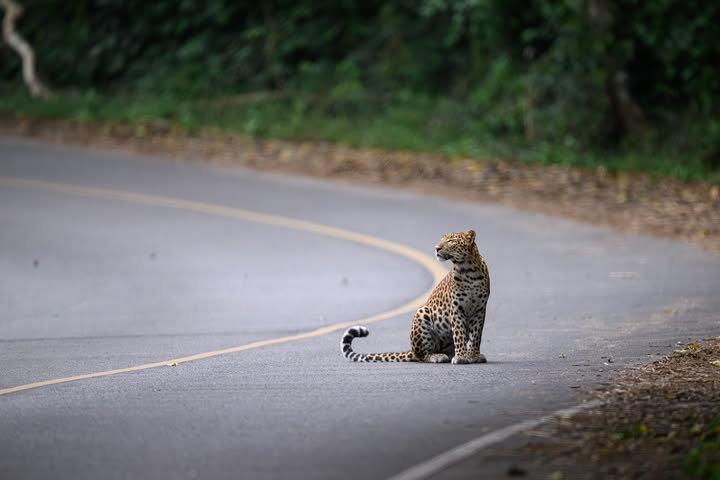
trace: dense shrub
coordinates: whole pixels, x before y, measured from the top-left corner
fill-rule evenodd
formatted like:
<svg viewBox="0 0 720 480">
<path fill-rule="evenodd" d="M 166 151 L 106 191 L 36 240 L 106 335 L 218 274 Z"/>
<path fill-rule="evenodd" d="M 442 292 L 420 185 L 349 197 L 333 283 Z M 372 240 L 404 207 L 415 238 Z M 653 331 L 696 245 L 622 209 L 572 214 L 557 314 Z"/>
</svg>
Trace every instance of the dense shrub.
<svg viewBox="0 0 720 480">
<path fill-rule="evenodd" d="M 498 136 L 527 144 L 551 144 L 579 150 L 613 148 L 629 144 L 644 148 L 648 145 L 699 149 L 711 161 L 720 154 L 720 3 L 712 1 L 685 2 L 678 0 L 295 0 L 237 1 L 223 0 L 160 0 L 151 2 L 135 0 L 24 0 L 26 11 L 18 27 L 37 49 L 40 74 L 53 86 L 67 88 L 179 93 L 200 97 L 272 90 L 303 97 L 303 107 L 344 114 L 385 110 L 389 106 L 429 98 L 449 98 L 462 107 L 456 117 L 483 127 L 489 137 Z M 0 49 L 0 79 L 18 79 L 19 63 L 9 48 Z"/>
</svg>

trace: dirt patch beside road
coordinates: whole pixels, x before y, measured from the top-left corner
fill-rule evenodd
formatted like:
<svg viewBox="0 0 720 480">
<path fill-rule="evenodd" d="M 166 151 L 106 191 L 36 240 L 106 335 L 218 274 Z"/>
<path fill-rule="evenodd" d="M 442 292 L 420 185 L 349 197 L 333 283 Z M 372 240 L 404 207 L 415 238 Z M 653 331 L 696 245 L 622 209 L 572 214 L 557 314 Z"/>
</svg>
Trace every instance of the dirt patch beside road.
<svg viewBox="0 0 720 480">
<path fill-rule="evenodd" d="M 19 120 L 0 118 L 0 133 L 26 136 L 54 142 L 128 151 L 229 166 L 234 165 L 265 170 L 384 184 L 463 199 L 489 201 L 536 212 L 567 217 L 584 222 L 607 226 L 616 230 L 650 234 L 697 243 L 713 253 L 720 253 L 720 186 L 697 182 L 693 183 L 638 174 L 610 173 L 601 169 L 592 171 L 558 166 L 543 166 L 500 160 L 457 159 L 422 153 L 360 150 L 322 142 L 292 142 L 272 140 L 252 140 L 235 135 L 207 132 L 193 136 L 180 133 L 165 125 L 94 125 L 64 121 Z"/>
<path fill-rule="evenodd" d="M 526 446 L 506 457 L 521 459 L 510 467 L 509 473 L 534 478 L 571 479 L 649 479 L 656 480 L 685 478 L 720 479 L 720 338 L 678 346 L 673 354 L 661 360 L 627 371 L 613 381 L 612 387 L 597 393 L 604 405 L 566 418 L 560 418 L 526 434 L 530 439 Z"/>
</svg>

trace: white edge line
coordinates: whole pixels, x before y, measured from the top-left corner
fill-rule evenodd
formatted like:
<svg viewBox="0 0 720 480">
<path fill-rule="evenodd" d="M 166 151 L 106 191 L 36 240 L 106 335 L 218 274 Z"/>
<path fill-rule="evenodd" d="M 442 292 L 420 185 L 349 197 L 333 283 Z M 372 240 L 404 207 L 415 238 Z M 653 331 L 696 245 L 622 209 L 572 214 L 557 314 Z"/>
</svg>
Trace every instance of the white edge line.
<svg viewBox="0 0 720 480">
<path fill-rule="evenodd" d="M 426 479 L 452 465 L 468 458 L 482 450 L 497 443 L 501 442 L 521 432 L 534 428 L 551 420 L 556 417 L 571 416 L 584 410 L 602 405 L 603 401 L 594 400 L 576 406 L 556 411 L 548 415 L 535 419 L 526 420 L 494 431 L 471 440 L 401 472 L 386 480 L 421 480 Z"/>
</svg>

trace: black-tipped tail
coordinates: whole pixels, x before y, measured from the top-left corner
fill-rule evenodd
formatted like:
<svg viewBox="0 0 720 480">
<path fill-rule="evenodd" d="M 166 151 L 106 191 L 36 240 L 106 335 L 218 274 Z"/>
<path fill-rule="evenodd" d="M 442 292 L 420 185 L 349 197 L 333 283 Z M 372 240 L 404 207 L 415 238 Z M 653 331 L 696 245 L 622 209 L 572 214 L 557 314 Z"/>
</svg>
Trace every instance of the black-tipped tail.
<svg viewBox="0 0 720 480">
<path fill-rule="evenodd" d="M 343 336 L 341 344 L 341 348 L 344 356 L 348 359 L 357 362 L 366 362 L 365 355 L 354 352 L 351 345 L 354 338 L 365 337 L 369 335 L 368 329 L 362 326 L 355 326 L 348 329 Z"/>
</svg>

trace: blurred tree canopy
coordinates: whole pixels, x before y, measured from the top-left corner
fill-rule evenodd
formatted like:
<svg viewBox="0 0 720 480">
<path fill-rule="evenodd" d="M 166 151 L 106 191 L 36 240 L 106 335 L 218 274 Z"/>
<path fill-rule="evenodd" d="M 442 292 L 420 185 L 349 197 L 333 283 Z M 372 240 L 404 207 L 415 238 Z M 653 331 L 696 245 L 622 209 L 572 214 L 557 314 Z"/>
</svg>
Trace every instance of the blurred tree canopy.
<svg viewBox="0 0 720 480">
<path fill-rule="evenodd" d="M 456 98 L 493 134 L 513 136 L 531 142 L 560 142 L 570 146 L 611 147 L 626 142 L 653 142 L 671 132 L 679 144 L 693 142 L 713 156 L 720 156 L 720 2 L 668 0 L 330 0 L 173 0 L 169 1 L 111 0 L 24 0 L 26 11 L 18 27 L 36 49 L 39 72 L 53 87 L 134 90 L 208 96 L 265 90 L 314 95 L 331 108 L 378 108 L 390 100 L 439 97 Z M 0 50 L 0 79 L 17 79 L 20 63 L 6 47 Z"/>
</svg>

